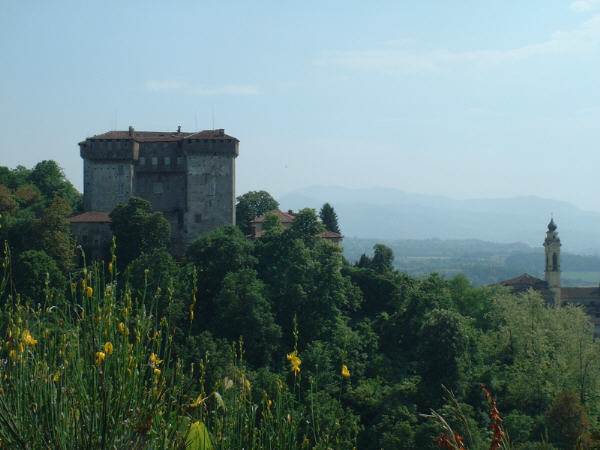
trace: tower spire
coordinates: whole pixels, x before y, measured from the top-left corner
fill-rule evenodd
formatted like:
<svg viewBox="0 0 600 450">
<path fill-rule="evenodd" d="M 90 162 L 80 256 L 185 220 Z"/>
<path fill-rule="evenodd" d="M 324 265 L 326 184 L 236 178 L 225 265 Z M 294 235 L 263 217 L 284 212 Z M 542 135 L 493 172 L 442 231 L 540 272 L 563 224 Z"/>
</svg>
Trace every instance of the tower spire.
<svg viewBox="0 0 600 450">
<path fill-rule="evenodd" d="M 560 239 L 558 236 L 557 227 L 552 216 L 550 222 L 548 223 L 546 237 L 543 244 L 545 248 L 545 279 L 548 284 L 549 289 L 553 292 L 555 305 L 559 305 L 561 297 L 560 264 L 560 250 L 561 244 Z"/>
</svg>

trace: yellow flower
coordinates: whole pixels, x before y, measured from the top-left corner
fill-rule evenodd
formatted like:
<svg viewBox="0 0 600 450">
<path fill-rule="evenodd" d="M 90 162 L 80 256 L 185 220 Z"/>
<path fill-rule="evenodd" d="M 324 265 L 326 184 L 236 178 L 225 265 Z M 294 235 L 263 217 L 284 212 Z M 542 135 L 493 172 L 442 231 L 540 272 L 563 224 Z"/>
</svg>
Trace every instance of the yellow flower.
<svg viewBox="0 0 600 450">
<path fill-rule="evenodd" d="M 120 322 L 118 326 L 118 328 L 119 332 L 123 335 L 129 335 L 129 331 L 128 329 L 123 322 Z"/>
<path fill-rule="evenodd" d="M 91 298 L 92 294 L 93 294 L 93 290 L 92 288 L 88 286 L 86 290 L 86 295 L 88 299 Z"/>
<path fill-rule="evenodd" d="M 202 402 L 202 397 L 200 394 L 195 401 L 189 405 L 192 408 L 198 407 Z"/>
<path fill-rule="evenodd" d="M 13 348 L 13 350 L 10 350 L 9 355 L 10 359 L 14 362 L 16 359 L 16 352 Z"/>
<path fill-rule="evenodd" d="M 297 355 L 297 350 L 294 350 L 291 354 L 287 354 L 287 358 L 290 362 L 291 366 L 291 371 L 294 372 L 295 377 L 300 371 L 300 366 L 302 362 L 300 358 Z"/>
<path fill-rule="evenodd" d="M 153 372 L 154 372 L 155 375 L 159 376 L 161 373 L 160 369 L 156 368 L 155 368 Z"/>
<path fill-rule="evenodd" d="M 193 321 L 194 317 L 194 312 L 192 309 L 190 312 L 190 321 Z"/>
<path fill-rule="evenodd" d="M 106 342 L 104 346 L 105 353 L 109 355 L 110 355 L 113 353 L 114 347 L 113 349 L 113 344 L 110 342 Z"/>
<path fill-rule="evenodd" d="M 350 372 L 347 367 L 346 365 L 342 365 L 342 368 L 341 373 L 343 377 L 350 377 Z"/>
<path fill-rule="evenodd" d="M 96 352 L 96 365 L 100 364 L 100 362 L 104 361 L 105 357 L 106 356 L 104 352 Z"/>
<path fill-rule="evenodd" d="M 159 359 L 155 353 L 151 353 L 150 360 L 153 366 L 154 365 L 158 365 L 162 363 L 164 361 Z"/>
<path fill-rule="evenodd" d="M 60 372 L 58 370 L 51 379 L 55 382 L 57 382 L 60 376 Z"/>
<path fill-rule="evenodd" d="M 32 337 L 31 332 L 30 334 L 29 330 L 24 330 L 22 334 L 22 336 L 23 342 L 24 342 L 28 345 L 35 345 L 38 341 Z"/>
<path fill-rule="evenodd" d="M 111 261 L 108 265 L 108 269 L 109 273 L 113 274 L 112 273 L 113 269 L 113 264 Z"/>
</svg>

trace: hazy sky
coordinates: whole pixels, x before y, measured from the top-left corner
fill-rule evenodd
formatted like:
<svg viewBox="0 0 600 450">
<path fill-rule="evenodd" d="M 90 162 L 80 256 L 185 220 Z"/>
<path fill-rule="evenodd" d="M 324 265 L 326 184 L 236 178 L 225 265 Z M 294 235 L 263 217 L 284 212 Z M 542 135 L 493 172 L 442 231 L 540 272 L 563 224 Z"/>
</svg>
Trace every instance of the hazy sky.
<svg viewBox="0 0 600 450">
<path fill-rule="evenodd" d="M 223 128 L 241 141 L 237 169 L 237 192 L 264 188 L 277 195 L 311 184 L 363 187 L 386 186 L 413 192 L 446 195 L 457 198 L 534 195 L 570 201 L 586 209 L 600 211 L 600 140 L 600 0 L 562 1 L 366 1 L 241 2 L 214 1 L 26 2 L 4 0 L 0 17 L 0 165 L 31 167 L 41 159 L 56 159 L 79 189 L 82 184 L 82 164 L 76 143 L 88 136 L 133 125 L 138 130 L 192 130 L 213 128 Z"/>
</svg>

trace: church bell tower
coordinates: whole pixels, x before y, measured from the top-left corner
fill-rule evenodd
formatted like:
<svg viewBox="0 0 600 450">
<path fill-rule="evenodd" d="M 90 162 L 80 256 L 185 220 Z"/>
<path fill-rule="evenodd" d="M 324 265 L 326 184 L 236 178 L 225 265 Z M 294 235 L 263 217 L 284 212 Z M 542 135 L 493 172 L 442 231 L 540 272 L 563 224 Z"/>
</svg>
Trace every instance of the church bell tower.
<svg viewBox="0 0 600 450">
<path fill-rule="evenodd" d="M 548 225 L 548 228 L 545 240 L 543 244 L 545 248 L 545 279 L 548 284 L 549 289 L 553 292 L 555 305 L 559 305 L 561 296 L 560 269 L 560 251 L 561 243 L 556 230 L 557 227 L 552 218 Z"/>
</svg>

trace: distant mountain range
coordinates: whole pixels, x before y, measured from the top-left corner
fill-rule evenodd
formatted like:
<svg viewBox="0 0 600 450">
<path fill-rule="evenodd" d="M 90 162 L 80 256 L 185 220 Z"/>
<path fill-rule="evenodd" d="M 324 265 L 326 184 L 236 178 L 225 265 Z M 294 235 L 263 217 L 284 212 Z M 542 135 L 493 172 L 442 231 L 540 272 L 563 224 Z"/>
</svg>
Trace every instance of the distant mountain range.
<svg viewBox="0 0 600 450">
<path fill-rule="evenodd" d="M 500 243 L 524 243 L 536 248 L 541 246 L 551 213 L 555 220 L 564 249 L 571 252 L 585 254 L 600 254 L 600 213 L 582 210 L 567 202 L 529 196 L 509 198 L 458 200 L 445 197 L 409 193 L 389 188 L 352 189 L 339 187 L 313 186 L 291 192 L 277 199 L 284 210 L 308 207 L 318 209 L 327 201 L 335 207 L 343 234 L 348 237 L 394 240 L 399 239 L 476 239 Z"/>
</svg>

